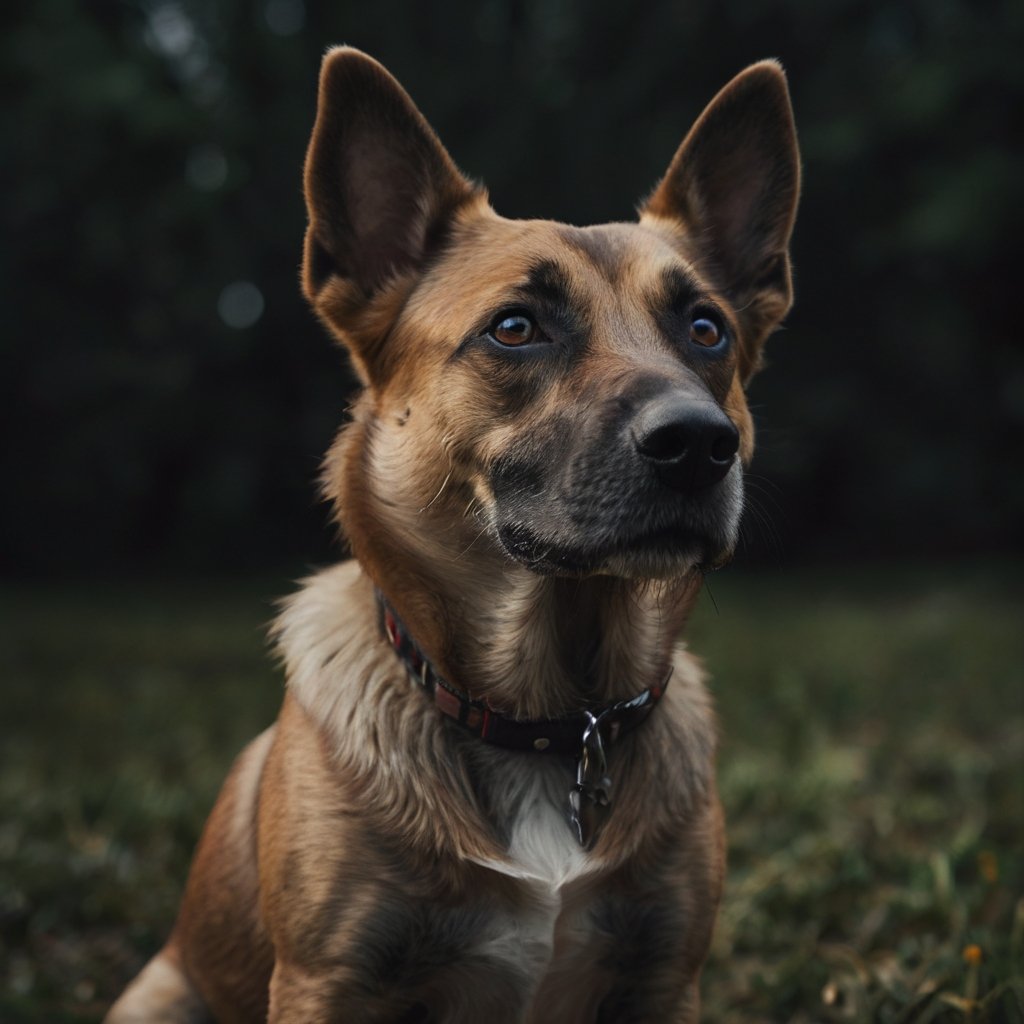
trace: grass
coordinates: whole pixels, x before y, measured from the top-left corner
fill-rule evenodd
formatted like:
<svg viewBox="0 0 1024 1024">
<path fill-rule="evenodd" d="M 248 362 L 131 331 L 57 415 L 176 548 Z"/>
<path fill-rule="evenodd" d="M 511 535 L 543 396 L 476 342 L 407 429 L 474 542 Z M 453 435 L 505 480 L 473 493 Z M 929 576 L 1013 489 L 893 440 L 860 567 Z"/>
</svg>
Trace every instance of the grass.
<svg viewBox="0 0 1024 1024">
<path fill-rule="evenodd" d="M 705 1020 L 717 1022 L 1024 1022 L 1024 607 L 1017 565 L 938 571 L 895 568 L 743 575 L 734 570 L 710 580 L 716 605 L 704 597 L 688 636 L 709 665 L 722 725 L 720 784 L 729 820 L 730 863 L 727 893 L 704 981 Z M 120 586 L 10 589 L 0 592 L 0 669 L 4 677 L 0 738 L 0 1021 L 93 1021 L 167 933 L 195 839 L 231 758 L 276 712 L 283 684 L 262 638 L 277 585 Z"/>
</svg>

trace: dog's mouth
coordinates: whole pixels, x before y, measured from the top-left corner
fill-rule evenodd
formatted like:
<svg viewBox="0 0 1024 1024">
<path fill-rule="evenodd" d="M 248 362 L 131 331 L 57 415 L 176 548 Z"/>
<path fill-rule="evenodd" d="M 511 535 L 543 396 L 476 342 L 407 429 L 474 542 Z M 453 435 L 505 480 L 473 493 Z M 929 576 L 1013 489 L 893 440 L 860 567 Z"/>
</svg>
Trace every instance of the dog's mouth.
<svg viewBox="0 0 1024 1024">
<path fill-rule="evenodd" d="M 526 524 L 515 522 L 500 526 L 498 536 L 507 554 L 533 572 L 543 575 L 587 575 L 600 572 L 614 571 L 618 574 L 652 578 L 674 575 L 699 565 L 716 566 L 728 557 L 721 544 L 685 526 L 675 525 L 640 531 L 601 546 L 573 546 L 560 544 L 540 536 Z"/>
<path fill-rule="evenodd" d="M 670 579 L 700 566 L 715 567 L 727 561 L 735 545 L 743 494 L 741 464 L 734 458 L 723 461 L 715 480 L 679 480 L 676 461 L 640 450 L 631 430 L 635 415 L 625 417 L 617 405 L 595 424 L 585 423 L 574 433 L 572 424 L 562 420 L 543 437 L 512 443 L 491 465 L 476 489 L 492 532 L 506 555 L 537 574 L 573 576 L 603 574 L 630 579 Z M 667 443 L 682 444 L 674 434 Z"/>
</svg>

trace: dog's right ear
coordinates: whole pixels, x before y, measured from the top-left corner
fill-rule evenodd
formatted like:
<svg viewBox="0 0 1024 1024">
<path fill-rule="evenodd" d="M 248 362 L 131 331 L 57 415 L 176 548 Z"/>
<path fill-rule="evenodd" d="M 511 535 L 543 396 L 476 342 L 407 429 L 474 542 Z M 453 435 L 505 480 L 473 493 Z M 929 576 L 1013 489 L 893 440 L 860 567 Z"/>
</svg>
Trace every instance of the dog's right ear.
<svg viewBox="0 0 1024 1024">
<path fill-rule="evenodd" d="M 467 201 L 484 194 L 463 177 L 410 97 L 382 65 L 358 50 L 340 46 L 327 52 L 321 69 L 317 116 L 305 163 L 305 194 L 309 220 L 305 243 L 302 279 L 304 293 L 325 323 L 337 332 L 351 351 L 356 369 L 365 383 L 373 379 L 378 347 L 389 326 L 370 314 L 371 302 L 420 267 L 457 210 Z"/>
</svg>

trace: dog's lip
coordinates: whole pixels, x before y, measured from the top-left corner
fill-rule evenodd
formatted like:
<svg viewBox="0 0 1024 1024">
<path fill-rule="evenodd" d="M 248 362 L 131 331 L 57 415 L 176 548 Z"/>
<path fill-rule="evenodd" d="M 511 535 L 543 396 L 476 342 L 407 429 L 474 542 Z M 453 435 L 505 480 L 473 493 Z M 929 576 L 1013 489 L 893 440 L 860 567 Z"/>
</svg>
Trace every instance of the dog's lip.
<svg viewBox="0 0 1024 1024">
<path fill-rule="evenodd" d="M 554 542 L 546 542 L 524 523 L 509 523 L 499 528 L 498 534 L 503 547 L 512 558 L 534 571 L 583 573 L 595 571 L 611 559 L 620 556 L 655 552 L 663 556 L 702 555 L 716 547 L 711 539 L 686 524 L 671 524 L 635 533 L 602 546 L 589 548 L 560 546 Z"/>
</svg>

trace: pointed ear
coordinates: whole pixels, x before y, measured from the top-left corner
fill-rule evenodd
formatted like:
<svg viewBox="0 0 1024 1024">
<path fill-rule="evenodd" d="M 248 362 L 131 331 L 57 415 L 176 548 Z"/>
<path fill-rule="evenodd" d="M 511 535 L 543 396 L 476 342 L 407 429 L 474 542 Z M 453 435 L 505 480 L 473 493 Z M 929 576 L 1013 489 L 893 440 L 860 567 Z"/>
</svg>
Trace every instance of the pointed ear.
<svg viewBox="0 0 1024 1024">
<path fill-rule="evenodd" d="M 302 271 L 303 291 L 316 310 L 341 335 L 352 351 L 364 380 L 371 353 L 361 351 L 354 322 L 380 292 L 404 274 L 418 269 L 460 205 L 481 193 L 462 176 L 429 125 L 398 82 L 375 60 L 355 49 L 340 46 L 326 53 L 321 70 L 317 116 L 305 163 L 305 195 L 309 219 Z"/>
<path fill-rule="evenodd" d="M 693 255 L 737 310 L 743 329 L 739 368 L 744 383 L 758 367 L 763 341 L 792 305 L 792 292 L 788 251 L 800 186 L 800 171 L 795 129 L 787 84 L 779 63 L 765 60 L 744 70 L 720 91 L 699 118 L 679 148 L 665 176 L 643 208 L 641 217 L 663 219 L 684 230 Z"/>
</svg>

